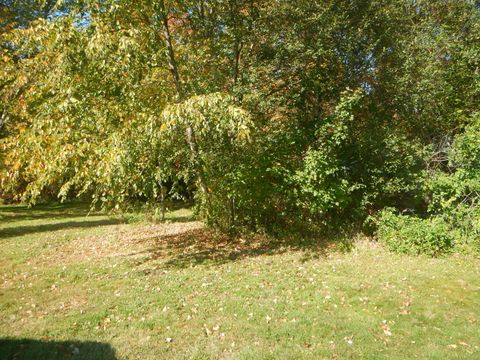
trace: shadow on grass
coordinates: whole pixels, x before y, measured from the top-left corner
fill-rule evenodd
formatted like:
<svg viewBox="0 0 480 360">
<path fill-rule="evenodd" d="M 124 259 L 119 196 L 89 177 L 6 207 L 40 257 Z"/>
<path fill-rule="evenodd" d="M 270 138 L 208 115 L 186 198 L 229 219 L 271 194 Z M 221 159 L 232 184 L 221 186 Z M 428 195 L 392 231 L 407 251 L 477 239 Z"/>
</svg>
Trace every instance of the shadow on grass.
<svg viewBox="0 0 480 360">
<path fill-rule="evenodd" d="M 178 215 L 170 213 L 167 213 L 166 217 L 164 221 L 154 218 L 151 216 L 146 216 L 145 219 L 147 223 L 156 224 L 156 225 L 160 224 L 183 223 L 189 223 L 195 221 L 195 215 Z M 135 218 L 135 216 L 129 216 L 129 214 L 125 214 L 122 218 L 124 222 L 129 223 L 134 223 L 140 221 Z"/>
<path fill-rule="evenodd" d="M 192 215 L 182 216 L 170 215 L 169 214 L 165 221 L 166 224 L 171 223 L 189 223 L 193 221 L 195 221 L 195 217 L 192 213 Z"/>
<path fill-rule="evenodd" d="M 89 207 L 87 203 L 72 202 L 72 203 L 59 204 L 39 205 L 33 207 L 29 207 L 25 205 L 0 205 L 0 222 L 13 222 L 29 220 L 48 219 L 53 219 L 51 218 L 59 219 L 72 217 L 85 216 L 89 213 Z"/>
<path fill-rule="evenodd" d="M 100 226 L 111 225 L 123 223 L 123 221 L 112 219 L 96 220 L 92 220 L 86 219 L 79 221 L 71 221 L 48 224 L 35 225 L 19 226 L 4 229 L 0 230 L 0 239 L 21 236 L 35 233 L 39 233 L 70 229 L 81 228 L 90 228 Z"/>
<path fill-rule="evenodd" d="M 145 256 L 136 262 L 137 266 L 144 265 L 151 266 L 155 269 L 160 267 L 185 268 L 200 265 L 218 265 L 252 257 L 281 254 L 287 252 L 302 252 L 302 262 L 317 258 L 326 257 L 330 252 L 335 251 L 345 252 L 350 251 L 353 245 L 352 237 L 345 237 L 327 240 L 323 238 L 311 238 L 298 240 L 293 238 L 275 239 L 260 235 L 249 236 L 247 240 L 240 238 L 232 238 L 227 235 L 220 234 L 205 228 L 199 228 L 175 234 L 159 236 L 153 239 L 153 244 L 140 254 Z M 160 266 L 155 266 L 156 261 Z M 144 270 L 148 273 L 151 270 Z"/>
<path fill-rule="evenodd" d="M 88 203 L 75 201 L 61 204 L 55 204 L 37 205 L 33 207 L 29 207 L 26 205 L 0 205 L 0 224 L 12 224 L 16 222 L 23 222 L 31 220 L 61 220 L 76 217 L 83 217 L 109 214 L 104 212 L 92 212 Z M 166 218 L 167 222 L 189 222 L 194 220 L 194 215 L 179 215 L 174 212 L 181 210 L 190 209 L 189 203 L 179 202 L 171 203 L 166 214 Z M 140 209 L 137 211 L 129 212 L 118 215 L 123 218 L 122 222 L 133 222 L 146 220 L 152 222 L 159 222 L 153 217 L 153 213 L 144 212 Z"/>
<path fill-rule="evenodd" d="M 0 338 L 0 360 L 18 360 L 27 359 L 46 360 L 69 359 L 96 359 L 113 360 L 117 359 L 114 350 L 109 344 L 96 342 L 66 341 L 59 342 L 57 341 L 25 339 Z"/>
</svg>

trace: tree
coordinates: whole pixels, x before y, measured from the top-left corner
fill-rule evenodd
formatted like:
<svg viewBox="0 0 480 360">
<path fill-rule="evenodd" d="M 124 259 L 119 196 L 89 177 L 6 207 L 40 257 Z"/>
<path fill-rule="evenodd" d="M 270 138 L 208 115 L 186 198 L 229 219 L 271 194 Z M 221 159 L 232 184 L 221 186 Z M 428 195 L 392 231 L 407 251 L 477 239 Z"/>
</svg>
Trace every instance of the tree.
<svg viewBox="0 0 480 360">
<path fill-rule="evenodd" d="M 199 212 L 211 223 L 229 230 L 236 225 L 257 229 L 290 228 L 296 224 L 333 224 L 335 220 L 361 222 L 369 215 L 389 205 L 423 211 L 428 207 L 420 190 L 428 164 L 428 154 L 463 132 L 478 107 L 479 9 L 475 1 L 373 1 L 241 0 L 197 1 L 189 0 L 121 1 L 100 1 L 40 2 L 18 2 L 17 15 L 2 12 L 3 76 L 0 91 L 8 121 L 3 120 L 2 194 L 32 202 L 57 195 L 64 199 L 85 194 L 109 207 L 121 207 L 139 201 L 153 204 L 175 194 L 175 184 L 186 183 L 196 199 Z"/>
</svg>

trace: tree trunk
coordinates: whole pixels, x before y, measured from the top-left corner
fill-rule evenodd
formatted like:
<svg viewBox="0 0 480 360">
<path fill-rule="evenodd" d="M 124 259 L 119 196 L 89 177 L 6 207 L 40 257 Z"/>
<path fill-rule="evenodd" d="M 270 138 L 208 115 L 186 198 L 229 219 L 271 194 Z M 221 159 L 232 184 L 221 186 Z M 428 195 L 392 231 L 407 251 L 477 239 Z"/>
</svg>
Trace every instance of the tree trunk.
<svg viewBox="0 0 480 360">
<path fill-rule="evenodd" d="M 230 14 L 235 36 L 233 47 L 233 52 L 234 56 L 233 61 L 233 74 L 232 79 L 234 92 L 238 83 L 240 72 L 240 63 L 241 53 L 243 45 L 242 41 L 241 34 L 238 28 L 238 6 L 236 0 L 230 0 Z M 228 201 L 230 217 L 229 222 L 230 231 L 233 233 L 235 229 L 236 212 L 235 195 L 231 195 Z M 235 97 L 236 102 L 241 102 L 241 98 Z M 232 151 L 232 156 L 234 153 Z"/>
<path fill-rule="evenodd" d="M 168 59 L 170 71 L 173 77 L 176 91 L 176 100 L 178 103 L 184 100 L 184 95 L 182 90 L 181 81 L 176 60 L 174 48 L 173 47 L 171 35 L 168 22 L 168 16 L 163 0 L 159 3 L 161 7 L 163 28 L 164 35 L 168 51 Z M 199 155 L 198 146 L 195 136 L 194 128 L 188 124 L 186 130 L 186 140 L 190 148 L 192 156 L 192 161 L 197 172 L 200 189 L 205 195 L 207 202 L 210 202 L 208 188 L 203 171 Z"/>
<path fill-rule="evenodd" d="M 165 203 L 165 185 L 164 187 L 162 183 L 161 188 L 161 220 L 162 222 L 165 221 L 165 212 L 166 208 Z"/>
<path fill-rule="evenodd" d="M 235 197 L 232 195 L 229 200 L 230 212 L 230 231 L 233 232 L 234 232 L 235 228 Z"/>
</svg>

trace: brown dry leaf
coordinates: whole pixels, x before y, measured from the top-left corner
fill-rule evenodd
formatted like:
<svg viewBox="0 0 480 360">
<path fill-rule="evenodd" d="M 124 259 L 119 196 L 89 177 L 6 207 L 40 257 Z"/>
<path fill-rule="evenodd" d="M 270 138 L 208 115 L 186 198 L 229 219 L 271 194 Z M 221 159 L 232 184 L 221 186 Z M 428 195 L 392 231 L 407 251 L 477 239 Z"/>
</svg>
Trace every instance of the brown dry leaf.
<svg viewBox="0 0 480 360">
<path fill-rule="evenodd" d="M 392 336 L 392 333 L 389 326 L 387 321 L 385 320 L 383 320 L 382 323 L 382 327 L 383 331 L 386 336 Z"/>
</svg>

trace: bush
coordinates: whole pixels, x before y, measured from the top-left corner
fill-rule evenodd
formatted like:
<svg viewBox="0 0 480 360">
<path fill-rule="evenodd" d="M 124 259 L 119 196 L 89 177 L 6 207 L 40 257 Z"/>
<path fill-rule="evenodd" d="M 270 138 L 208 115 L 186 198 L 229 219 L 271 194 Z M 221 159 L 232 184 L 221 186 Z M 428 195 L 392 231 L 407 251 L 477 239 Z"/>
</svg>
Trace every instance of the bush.
<svg viewBox="0 0 480 360">
<path fill-rule="evenodd" d="M 455 243 L 453 234 L 450 230 L 449 226 L 444 220 L 439 217 L 434 217 L 426 219 L 405 215 L 399 215 L 388 209 L 381 212 L 377 220 L 378 229 L 377 234 L 379 241 L 385 245 L 391 252 L 413 255 L 418 255 L 423 254 L 434 257 L 451 252 Z"/>
<path fill-rule="evenodd" d="M 450 225 L 451 231 L 455 238 L 455 251 L 463 253 L 476 254 L 480 254 L 480 207 L 461 204 L 451 211 L 446 212 L 442 215 Z"/>
</svg>

